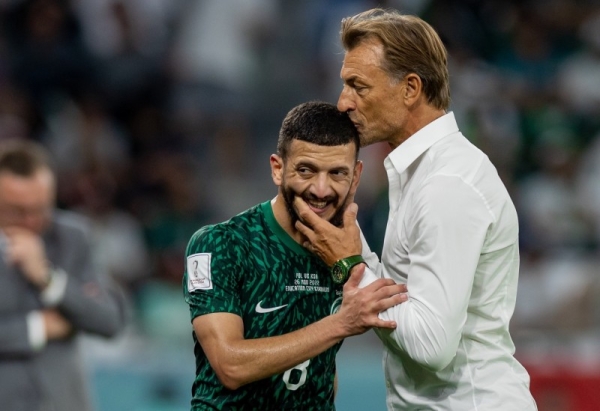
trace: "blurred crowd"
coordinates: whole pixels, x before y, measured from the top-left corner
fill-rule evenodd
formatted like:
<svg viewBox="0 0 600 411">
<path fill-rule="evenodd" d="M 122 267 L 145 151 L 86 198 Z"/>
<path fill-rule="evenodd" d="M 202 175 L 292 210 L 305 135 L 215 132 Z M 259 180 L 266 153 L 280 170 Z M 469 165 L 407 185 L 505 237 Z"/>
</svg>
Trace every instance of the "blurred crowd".
<svg viewBox="0 0 600 411">
<path fill-rule="evenodd" d="M 57 162 L 59 207 L 80 211 L 94 222 L 96 259 L 130 294 L 136 332 L 146 336 L 171 334 L 191 342 L 189 323 L 180 290 L 185 247 L 191 234 L 202 225 L 223 220 L 276 193 L 269 176 L 268 155 L 275 150 L 278 129 L 287 110 L 303 101 L 318 99 L 335 102 L 342 85 L 338 74 L 344 56 L 337 37 L 341 18 L 372 7 L 390 7 L 421 16 L 438 30 L 449 49 L 453 110 L 464 134 L 489 155 L 511 192 L 520 216 L 522 270 L 513 336 L 524 344 L 541 336 L 571 344 L 574 339 L 600 339 L 600 79 L 600 0 L 312 0 L 300 1 L 270 0 L 0 0 L 0 139 L 16 138 L 37 140 L 49 149 Z M 375 250 L 380 249 L 386 217 L 386 178 L 380 161 L 387 153 L 387 146 L 374 146 L 361 152 L 367 169 L 358 195 L 361 225 Z M 183 326 L 174 327 L 169 307 L 177 307 L 173 311 Z"/>
</svg>

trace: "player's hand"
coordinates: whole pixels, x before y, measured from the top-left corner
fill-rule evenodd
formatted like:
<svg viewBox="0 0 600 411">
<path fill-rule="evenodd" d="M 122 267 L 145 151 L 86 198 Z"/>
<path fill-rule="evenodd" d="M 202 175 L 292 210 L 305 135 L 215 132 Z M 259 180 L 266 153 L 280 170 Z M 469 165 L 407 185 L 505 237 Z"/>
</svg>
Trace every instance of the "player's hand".
<svg viewBox="0 0 600 411">
<path fill-rule="evenodd" d="M 358 287 L 364 273 L 365 267 L 364 263 L 353 267 L 350 277 L 344 286 L 342 305 L 338 313 L 341 317 L 344 325 L 349 335 L 354 335 L 361 334 L 374 327 L 380 328 L 393 329 L 398 325 L 393 321 L 386 321 L 379 318 L 379 313 L 391 307 L 402 303 L 408 300 L 407 289 L 406 285 L 402 284 L 396 284 L 392 279 L 379 279 L 363 288 Z"/>
<path fill-rule="evenodd" d="M 296 197 L 294 204 L 301 221 L 296 222 L 295 226 L 297 230 L 303 234 L 307 240 L 304 246 L 321 258 L 328 266 L 332 266 L 338 260 L 349 256 L 361 254 L 362 249 L 362 245 L 360 237 L 360 231 L 356 222 L 357 218 L 358 206 L 354 203 L 350 204 L 344 212 L 343 221 L 343 227 L 339 228 L 327 221 L 321 218 L 315 213 L 310 208 L 300 197 Z"/>
<path fill-rule="evenodd" d="M 26 229 L 20 227 L 12 226 L 3 229 L 6 239 L 5 257 L 9 264 L 13 264 L 19 267 L 21 271 L 28 281 L 39 289 L 45 288 L 49 282 L 49 268 L 46 256 L 45 247 L 43 241 L 40 236 Z"/>
</svg>

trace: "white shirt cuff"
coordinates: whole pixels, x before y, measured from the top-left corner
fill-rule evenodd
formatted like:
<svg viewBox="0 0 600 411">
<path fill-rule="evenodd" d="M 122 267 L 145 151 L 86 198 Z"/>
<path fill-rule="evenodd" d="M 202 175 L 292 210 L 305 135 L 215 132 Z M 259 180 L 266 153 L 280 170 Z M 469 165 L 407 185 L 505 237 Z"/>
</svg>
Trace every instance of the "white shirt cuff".
<svg viewBox="0 0 600 411">
<path fill-rule="evenodd" d="M 65 293 L 67 282 L 67 275 L 65 271 L 61 269 L 52 269 L 50 275 L 50 282 L 46 288 L 42 291 L 40 297 L 45 306 L 50 306 L 48 307 L 56 306 L 62 299 Z"/>
<path fill-rule="evenodd" d="M 28 333 L 29 342 L 32 348 L 36 351 L 41 350 L 47 343 L 45 326 L 43 316 L 40 311 L 33 311 L 27 314 L 26 318 Z"/>
</svg>

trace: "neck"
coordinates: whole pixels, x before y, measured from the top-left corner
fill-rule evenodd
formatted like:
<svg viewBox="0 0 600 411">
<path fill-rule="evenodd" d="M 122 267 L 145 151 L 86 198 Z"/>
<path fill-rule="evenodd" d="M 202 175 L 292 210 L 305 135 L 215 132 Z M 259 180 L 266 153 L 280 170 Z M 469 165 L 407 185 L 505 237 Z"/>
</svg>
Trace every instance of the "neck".
<svg viewBox="0 0 600 411">
<path fill-rule="evenodd" d="M 424 105 L 411 111 L 403 128 L 398 137 L 389 143 L 392 150 L 394 149 L 420 130 L 432 122 L 446 114 L 446 110 L 436 109 L 426 105 Z"/>
</svg>

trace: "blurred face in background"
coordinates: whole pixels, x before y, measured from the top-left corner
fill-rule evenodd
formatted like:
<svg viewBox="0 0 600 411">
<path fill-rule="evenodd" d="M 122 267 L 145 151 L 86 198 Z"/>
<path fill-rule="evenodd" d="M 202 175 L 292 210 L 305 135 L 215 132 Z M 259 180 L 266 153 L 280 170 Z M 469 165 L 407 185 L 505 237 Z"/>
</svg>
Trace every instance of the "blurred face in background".
<svg viewBox="0 0 600 411">
<path fill-rule="evenodd" d="M 21 176 L 8 171 L 0 171 L 0 228 L 15 226 L 27 229 L 37 234 L 42 234 L 49 225 L 55 201 L 55 180 L 52 172 L 48 169 L 43 168 L 36 170 L 32 176 Z"/>
</svg>

